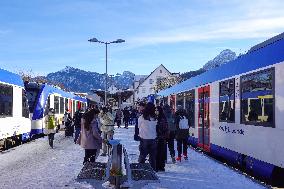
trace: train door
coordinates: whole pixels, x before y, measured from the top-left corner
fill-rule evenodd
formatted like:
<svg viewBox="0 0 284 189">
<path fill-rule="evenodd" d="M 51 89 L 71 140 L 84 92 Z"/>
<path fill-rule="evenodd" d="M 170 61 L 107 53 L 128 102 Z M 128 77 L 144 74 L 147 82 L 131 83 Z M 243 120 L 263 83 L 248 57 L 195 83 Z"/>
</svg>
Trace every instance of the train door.
<svg viewBox="0 0 284 189">
<path fill-rule="evenodd" d="M 175 95 L 171 95 L 170 98 L 170 104 L 169 104 L 171 108 L 175 113 L 176 111 L 176 96 Z"/>
<path fill-rule="evenodd" d="M 210 116 L 209 118 L 210 112 L 209 113 L 210 107 L 210 86 L 206 86 L 198 89 L 198 147 L 199 147 L 208 152 L 210 151 Z"/>
</svg>

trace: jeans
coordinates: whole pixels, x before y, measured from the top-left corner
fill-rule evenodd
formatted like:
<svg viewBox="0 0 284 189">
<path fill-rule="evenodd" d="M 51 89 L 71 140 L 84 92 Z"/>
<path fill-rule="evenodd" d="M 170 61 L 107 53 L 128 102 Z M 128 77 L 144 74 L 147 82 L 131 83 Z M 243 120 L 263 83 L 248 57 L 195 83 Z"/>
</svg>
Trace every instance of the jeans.
<svg viewBox="0 0 284 189">
<path fill-rule="evenodd" d="M 53 148 L 53 144 L 54 138 L 55 133 L 49 133 L 48 136 L 49 144 L 51 147 L 52 148 Z"/>
<path fill-rule="evenodd" d="M 178 157 L 181 157 L 182 151 L 183 153 L 183 154 L 187 156 L 187 138 L 183 139 L 177 139 L 177 143 Z M 183 146 L 183 150 L 182 148 Z"/>
<path fill-rule="evenodd" d="M 156 163 L 156 167 L 158 171 L 161 170 L 159 171 L 164 171 L 165 169 L 165 165 L 167 157 L 167 151 L 166 140 L 164 139 L 158 139 L 157 144 L 157 150 Z"/>
<path fill-rule="evenodd" d="M 74 142 L 76 143 L 77 140 L 80 134 L 81 128 L 79 127 L 76 128 L 75 126 L 75 133 Z"/>
<path fill-rule="evenodd" d="M 97 151 L 97 149 L 85 149 L 85 155 L 84 159 L 83 164 L 88 161 L 91 162 L 95 162 Z"/>
<path fill-rule="evenodd" d="M 175 139 L 175 131 L 170 131 L 169 138 L 167 139 L 168 147 L 171 157 L 175 157 L 174 141 Z"/>
<path fill-rule="evenodd" d="M 140 139 L 140 148 L 139 163 L 145 163 L 147 155 L 149 154 L 149 162 L 152 168 L 156 171 L 156 165 L 157 147 L 157 143 L 155 139 Z"/>
</svg>

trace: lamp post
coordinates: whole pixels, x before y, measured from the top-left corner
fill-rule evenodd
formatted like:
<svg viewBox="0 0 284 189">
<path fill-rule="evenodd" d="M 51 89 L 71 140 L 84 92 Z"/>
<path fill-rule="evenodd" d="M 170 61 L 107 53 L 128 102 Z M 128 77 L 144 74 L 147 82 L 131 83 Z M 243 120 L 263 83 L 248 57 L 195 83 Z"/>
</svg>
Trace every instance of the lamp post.
<svg viewBox="0 0 284 189">
<path fill-rule="evenodd" d="M 105 44 L 106 50 L 106 69 L 105 84 L 105 99 L 104 104 L 106 107 L 107 103 L 107 76 L 108 78 L 107 69 L 107 46 L 112 43 L 122 43 L 126 41 L 122 39 L 118 39 L 114 41 L 108 42 L 100 41 L 96 38 L 92 38 L 87 41 L 91 42 L 95 42 Z"/>
</svg>

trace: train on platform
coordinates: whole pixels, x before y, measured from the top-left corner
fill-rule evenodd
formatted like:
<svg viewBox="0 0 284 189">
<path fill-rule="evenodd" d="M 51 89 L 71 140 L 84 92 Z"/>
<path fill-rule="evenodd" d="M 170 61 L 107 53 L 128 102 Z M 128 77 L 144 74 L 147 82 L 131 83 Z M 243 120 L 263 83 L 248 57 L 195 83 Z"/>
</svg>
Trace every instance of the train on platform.
<svg viewBox="0 0 284 189">
<path fill-rule="evenodd" d="M 62 90 L 62 89 L 46 84 L 41 84 L 32 82 L 30 83 L 24 83 L 21 77 L 18 75 L 2 69 L 0 69 L 0 150 L 8 149 L 15 145 L 17 145 L 34 138 L 44 135 L 46 123 L 45 118 L 50 108 L 54 108 L 56 124 L 59 128 L 62 123 L 65 110 L 68 109 L 72 117 L 78 109 L 86 110 L 87 106 L 87 99 L 83 97 Z"/>
<path fill-rule="evenodd" d="M 182 106 L 187 112 L 189 116 L 190 136 L 188 141 L 191 146 L 199 148 L 208 154 L 214 157 L 238 168 L 261 180 L 280 186 L 284 185 L 284 111 L 284 33 L 270 39 L 251 48 L 247 53 L 228 63 L 215 68 L 158 93 L 158 99 L 170 105 L 174 111 L 178 106 Z"/>
<path fill-rule="evenodd" d="M 45 118 L 47 115 L 50 108 L 54 109 L 56 124 L 58 129 L 60 129 L 60 124 L 61 126 L 66 108 L 70 113 L 72 118 L 74 114 L 78 109 L 86 110 L 87 104 L 87 99 L 68 92 L 64 91 L 59 88 L 47 84 L 31 83 L 25 83 L 25 90 L 26 88 L 28 102 L 31 121 L 31 131 L 30 136 L 32 137 L 40 135 L 44 135 L 45 124 Z"/>
</svg>

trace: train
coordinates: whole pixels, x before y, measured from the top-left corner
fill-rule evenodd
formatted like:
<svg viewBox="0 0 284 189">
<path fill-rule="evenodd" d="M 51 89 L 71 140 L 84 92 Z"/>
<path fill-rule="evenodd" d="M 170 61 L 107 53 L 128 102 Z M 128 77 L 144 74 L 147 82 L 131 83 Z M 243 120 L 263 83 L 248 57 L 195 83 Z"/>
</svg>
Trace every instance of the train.
<svg viewBox="0 0 284 189">
<path fill-rule="evenodd" d="M 45 118 L 50 108 L 54 108 L 56 124 L 59 130 L 62 124 L 64 113 L 67 108 L 72 117 L 78 109 L 86 110 L 87 106 L 87 99 L 85 98 L 63 90 L 57 87 L 46 84 L 42 84 L 34 82 L 24 82 L 20 76 L 14 73 L 1 69 L 0 70 L 0 150 L 5 150 L 10 148 L 14 145 L 20 144 L 34 138 L 35 138 L 45 135 Z"/>
<path fill-rule="evenodd" d="M 27 98 L 22 78 L 18 75 L 2 69 L 0 69 L 0 149 L 6 149 L 16 143 L 21 143 L 22 141 L 26 141 L 30 138 L 31 126 L 31 121 L 29 118 L 29 112 L 28 107 Z"/>
<path fill-rule="evenodd" d="M 157 100 L 161 101 L 170 105 L 175 112 L 177 106 L 181 106 L 187 111 L 189 118 L 189 137 L 188 142 L 192 147 L 201 149 L 205 153 L 240 169 L 259 179 L 278 186 L 284 185 L 284 111 L 284 32 L 253 47 L 245 54 L 232 61 L 210 70 L 159 92 Z"/>
</svg>

